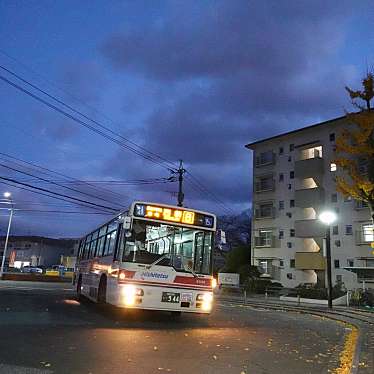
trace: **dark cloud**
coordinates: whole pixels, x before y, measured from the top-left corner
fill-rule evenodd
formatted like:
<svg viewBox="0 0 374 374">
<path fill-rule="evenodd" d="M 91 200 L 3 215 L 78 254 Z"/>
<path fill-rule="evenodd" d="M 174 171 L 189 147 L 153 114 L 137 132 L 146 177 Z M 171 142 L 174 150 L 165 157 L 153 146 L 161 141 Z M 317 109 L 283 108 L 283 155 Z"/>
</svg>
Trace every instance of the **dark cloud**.
<svg viewBox="0 0 374 374">
<path fill-rule="evenodd" d="M 146 119 L 140 134 L 143 145 L 173 160 L 184 159 L 192 170 L 198 170 L 206 184 L 226 203 L 236 207 L 249 203 L 250 187 L 250 165 L 248 151 L 243 148 L 248 142 L 300 127 L 342 114 L 346 99 L 343 87 L 357 77 L 355 70 L 342 64 L 336 65 L 340 50 L 344 44 L 346 36 L 343 31 L 349 22 L 352 2 L 341 1 L 338 8 L 333 2 L 317 1 L 280 2 L 214 1 L 192 6 L 178 2 L 160 22 L 151 22 L 138 28 L 134 27 L 107 39 L 101 50 L 117 70 L 134 76 L 153 85 L 157 82 L 160 101 L 155 100 L 152 110 Z M 190 201 L 209 200 L 212 204 L 215 199 L 190 188 L 189 195 Z M 130 168 L 139 174 L 139 167 Z"/>
</svg>

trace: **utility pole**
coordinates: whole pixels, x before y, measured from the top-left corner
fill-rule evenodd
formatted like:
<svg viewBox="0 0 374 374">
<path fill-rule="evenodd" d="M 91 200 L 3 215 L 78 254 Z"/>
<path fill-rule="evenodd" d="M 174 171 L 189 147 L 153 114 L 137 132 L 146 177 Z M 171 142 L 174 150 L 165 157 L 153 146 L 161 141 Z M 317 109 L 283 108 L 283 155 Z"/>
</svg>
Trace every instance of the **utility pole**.
<svg viewBox="0 0 374 374">
<path fill-rule="evenodd" d="M 179 186 L 178 195 L 178 206 L 181 207 L 183 206 L 184 197 L 183 188 L 183 176 L 186 171 L 183 167 L 183 160 L 180 160 L 179 168 L 176 172 L 178 175 Z"/>
<path fill-rule="evenodd" d="M 8 243 L 11 225 L 12 221 L 13 213 L 13 202 L 11 198 L 10 198 L 11 194 L 9 192 L 5 192 L 7 193 L 4 193 L 4 197 L 9 198 L 10 200 L 11 206 L 9 219 L 5 243 L 1 265 L 0 272 L 0 279 L 2 279 L 4 271 L 5 262 Z"/>
</svg>

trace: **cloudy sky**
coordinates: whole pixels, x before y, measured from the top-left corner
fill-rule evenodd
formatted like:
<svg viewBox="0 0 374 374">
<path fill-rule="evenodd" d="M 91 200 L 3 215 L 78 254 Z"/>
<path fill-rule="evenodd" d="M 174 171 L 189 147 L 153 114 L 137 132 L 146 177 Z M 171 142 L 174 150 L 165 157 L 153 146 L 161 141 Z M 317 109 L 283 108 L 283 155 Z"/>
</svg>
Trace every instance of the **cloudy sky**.
<svg viewBox="0 0 374 374">
<path fill-rule="evenodd" d="M 242 211 L 250 206 L 251 165 L 250 154 L 244 147 L 246 143 L 342 115 L 350 106 L 344 90 L 345 85 L 358 86 L 361 76 L 374 65 L 374 4 L 370 1 L 319 0 L 269 1 L 177 1 L 20 1 L 2 0 L 0 4 L 0 175 L 0 191 L 11 190 L 17 210 L 12 231 L 19 234 L 42 234 L 54 236 L 79 236 L 110 216 L 108 208 L 122 209 L 135 199 L 174 203 L 177 183 L 159 183 L 170 176 L 169 168 L 183 158 L 187 171 L 185 205 L 219 214 Z M 5 233 L 8 211 L 0 209 L 0 234 Z M 60 193 L 52 198 L 38 193 L 51 194 L 29 186 Z M 74 198 L 76 204 L 62 194 Z M 89 206 L 81 200 L 96 204 Z"/>
</svg>

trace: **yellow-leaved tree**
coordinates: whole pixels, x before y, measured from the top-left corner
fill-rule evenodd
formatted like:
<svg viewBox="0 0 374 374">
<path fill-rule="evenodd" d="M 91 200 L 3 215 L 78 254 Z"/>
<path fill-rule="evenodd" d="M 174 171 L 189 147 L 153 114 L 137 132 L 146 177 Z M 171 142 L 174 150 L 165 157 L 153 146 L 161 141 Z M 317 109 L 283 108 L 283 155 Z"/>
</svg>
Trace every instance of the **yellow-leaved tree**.
<svg viewBox="0 0 374 374">
<path fill-rule="evenodd" d="M 353 104 L 360 111 L 352 113 L 347 113 L 347 126 L 336 139 L 336 146 L 337 158 L 334 162 L 341 168 L 342 172 L 336 178 L 337 188 L 339 192 L 346 196 L 350 196 L 357 200 L 366 202 L 369 206 L 372 222 L 374 226 L 374 110 L 371 106 L 371 101 L 374 96 L 374 77 L 372 73 L 368 73 L 362 81 L 362 90 L 353 90 L 348 87 L 345 88 L 349 94 Z"/>
</svg>

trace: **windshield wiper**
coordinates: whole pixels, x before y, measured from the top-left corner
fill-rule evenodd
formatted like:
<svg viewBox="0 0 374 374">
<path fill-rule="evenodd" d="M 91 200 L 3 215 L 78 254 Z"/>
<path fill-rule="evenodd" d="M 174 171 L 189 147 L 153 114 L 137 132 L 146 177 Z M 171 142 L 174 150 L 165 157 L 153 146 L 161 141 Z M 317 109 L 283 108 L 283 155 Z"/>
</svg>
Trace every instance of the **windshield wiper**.
<svg viewBox="0 0 374 374">
<path fill-rule="evenodd" d="M 194 271 L 193 269 L 188 266 L 184 267 L 185 269 L 185 270 L 189 271 L 192 275 L 193 273 L 193 275 L 196 279 L 198 276 Z"/>
<path fill-rule="evenodd" d="M 152 263 L 146 266 L 147 269 L 151 269 L 151 267 L 152 267 L 160 262 L 169 255 L 169 253 L 165 253 L 167 254 L 164 254 L 155 261 Z"/>
</svg>

